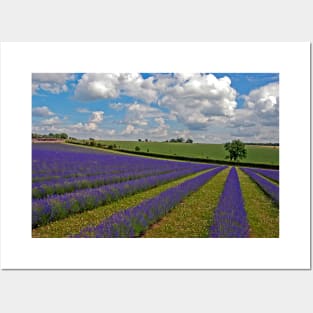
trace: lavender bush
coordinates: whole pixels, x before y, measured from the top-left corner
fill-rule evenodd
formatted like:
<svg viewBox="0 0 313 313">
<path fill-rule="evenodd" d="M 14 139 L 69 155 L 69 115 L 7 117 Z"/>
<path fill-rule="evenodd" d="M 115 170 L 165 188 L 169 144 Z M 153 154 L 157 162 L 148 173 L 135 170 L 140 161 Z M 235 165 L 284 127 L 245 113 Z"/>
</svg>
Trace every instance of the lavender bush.
<svg viewBox="0 0 313 313">
<path fill-rule="evenodd" d="M 33 183 L 32 187 L 32 195 L 33 199 L 37 199 L 45 197 L 49 195 L 58 194 L 62 194 L 75 191 L 80 189 L 93 188 L 99 187 L 103 185 L 122 182 L 149 176 L 159 175 L 176 171 L 183 169 L 180 165 L 180 167 L 172 166 L 172 168 L 158 169 L 139 170 L 135 171 L 130 169 L 128 172 L 115 174 L 105 174 L 93 176 L 68 178 L 59 179 L 51 180 L 43 182 L 37 182 Z"/>
<path fill-rule="evenodd" d="M 271 170 L 265 169 L 253 168 L 250 169 L 257 173 L 262 175 L 275 181 L 279 183 L 279 170 Z"/>
<path fill-rule="evenodd" d="M 124 197 L 159 185 L 209 168 L 205 165 L 201 164 L 193 164 L 187 169 L 159 175 L 146 177 L 129 181 L 114 184 L 106 185 L 96 188 L 88 188 L 61 195 L 53 195 L 46 198 L 33 200 L 32 217 L 32 224 L 33 228 L 38 226 L 47 224 L 51 222 L 65 217 L 70 214 L 92 209 L 110 202 L 120 199 Z"/>
<path fill-rule="evenodd" d="M 271 197 L 276 204 L 279 204 L 279 186 L 275 185 L 277 184 L 272 183 L 266 179 L 261 176 L 257 174 L 252 170 L 248 168 L 239 168 L 248 175 L 253 181 L 259 185 L 261 189 Z"/>
<path fill-rule="evenodd" d="M 73 178 L 78 177 L 83 178 L 95 175 L 110 175 L 123 173 L 131 171 L 138 172 L 147 170 L 158 169 L 166 170 L 175 167 L 179 170 L 180 168 L 184 168 L 194 163 L 186 162 L 179 162 L 147 158 L 109 153 L 101 151 L 78 147 L 59 144 L 33 144 L 32 153 L 32 170 L 33 182 L 47 182 L 51 180 L 57 183 L 57 179 Z"/>
<path fill-rule="evenodd" d="M 138 237 L 153 224 L 165 215 L 186 196 L 197 190 L 214 176 L 227 167 L 218 167 L 210 171 L 200 175 L 192 179 L 188 180 L 177 186 L 169 189 L 161 193 L 157 196 L 151 199 L 144 201 L 138 205 L 112 215 L 97 226 L 90 226 L 83 229 L 79 234 L 72 236 L 73 237 L 105 237 L 109 238 L 116 237 Z"/>
<path fill-rule="evenodd" d="M 232 167 L 225 183 L 224 189 L 220 198 L 219 203 L 214 213 L 213 223 L 209 230 L 209 237 L 228 237 L 226 238 L 233 237 L 237 238 L 242 237 L 249 237 L 249 226 L 245 209 L 239 181 L 238 176 L 236 169 Z"/>
</svg>

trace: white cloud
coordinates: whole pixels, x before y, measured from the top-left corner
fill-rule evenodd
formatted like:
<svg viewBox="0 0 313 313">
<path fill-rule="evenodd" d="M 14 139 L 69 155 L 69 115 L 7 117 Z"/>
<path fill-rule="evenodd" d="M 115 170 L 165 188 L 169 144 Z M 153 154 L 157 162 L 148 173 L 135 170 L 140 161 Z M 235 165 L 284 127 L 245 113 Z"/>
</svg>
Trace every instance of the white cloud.
<svg viewBox="0 0 313 313">
<path fill-rule="evenodd" d="M 109 74 L 91 73 L 87 73 L 82 76 L 78 83 L 75 91 L 75 95 L 77 99 L 84 101 L 101 99 L 110 98 L 115 98 L 119 96 L 119 90 L 118 85 L 119 87 L 118 75 L 113 73 Z"/>
<path fill-rule="evenodd" d="M 112 73 L 110 74 L 84 74 L 79 82 L 75 91 L 76 98 L 84 101 L 109 98 L 117 98 L 124 95 L 143 101 L 147 104 L 154 102 L 169 109 L 172 119 L 176 118 L 191 129 L 198 129 L 205 128 L 209 125 L 211 116 L 232 116 L 237 105 L 236 98 L 236 91 L 230 86 L 232 81 L 227 77 L 217 78 L 213 75 L 191 74 L 178 73 L 173 75 L 169 74 L 156 74 L 145 79 L 140 74 L 134 73 Z M 152 113 L 152 107 L 148 112 L 149 107 L 139 103 L 128 106 L 128 111 L 140 115 L 136 120 L 138 125 L 144 125 L 146 116 Z M 118 104 L 110 104 L 110 107 L 117 110 L 121 110 L 126 105 Z M 128 117 L 129 123 L 133 124 L 134 118 Z"/>
<path fill-rule="evenodd" d="M 127 104 L 121 103 L 113 103 L 109 104 L 109 106 L 112 110 L 113 109 L 117 111 L 120 111 L 127 106 Z"/>
<path fill-rule="evenodd" d="M 248 128 L 243 126 L 239 126 L 231 132 L 231 136 L 236 137 L 236 138 L 239 137 L 243 138 L 248 137 L 253 137 L 257 138 L 256 136 L 260 134 L 260 129 L 258 128 Z"/>
<path fill-rule="evenodd" d="M 97 124 L 95 123 L 84 123 L 80 122 L 70 126 L 70 128 L 76 130 L 80 130 L 93 131 L 97 129 Z"/>
<path fill-rule="evenodd" d="M 224 120 L 225 129 L 228 130 L 228 135 L 234 138 L 240 139 L 244 141 L 259 142 L 279 142 L 279 131 L 278 127 L 279 123 L 279 83 L 271 83 L 253 90 L 247 95 L 243 95 L 244 103 L 244 107 L 235 110 L 233 115 L 228 120 Z M 221 123 L 212 124 L 221 128 Z"/>
<path fill-rule="evenodd" d="M 134 104 L 129 104 L 127 105 L 127 109 L 124 120 L 124 123 L 141 126 L 146 126 L 149 124 L 149 120 L 155 118 L 160 117 L 164 117 L 166 114 L 159 110 L 159 109 L 146 104 L 132 103 Z"/>
<path fill-rule="evenodd" d="M 71 130 L 77 130 L 94 131 L 98 130 L 98 124 L 103 120 L 104 116 L 104 112 L 102 111 L 94 111 L 92 112 L 88 122 L 86 123 L 79 122 L 70 126 L 69 126 Z"/>
<path fill-rule="evenodd" d="M 111 129 L 107 131 L 107 133 L 108 135 L 112 135 L 116 134 L 116 130 L 115 129 Z"/>
<path fill-rule="evenodd" d="M 41 106 L 43 107 L 38 107 L 32 108 L 32 114 L 33 116 L 42 117 L 46 117 L 54 115 L 54 114 L 56 114 L 51 111 L 50 110 L 47 106 Z"/>
<path fill-rule="evenodd" d="M 121 135 L 131 135 L 138 134 L 141 130 L 142 129 L 136 128 L 132 125 L 130 124 L 128 124 L 125 129 L 121 132 Z"/>
<path fill-rule="evenodd" d="M 40 90 L 48 91 L 49 92 L 55 94 L 59 94 L 59 93 L 68 91 L 68 88 L 66 84 L 68 80 L 72 80 L 76 77 L 72 74 L 64 73 L 33 73 L 32 76 L 32 90 L 33 94 L 35 94 Z"/>
<path fill-rule="evenodd" d="M 165 122 L 165 121 L 162 117 L 158 117 L 153 120 L 158 124 L 158 127 L 152 128 L 148 130 L 149 135 L 153 137 L 154 138 L 164 137 L 168 136 L 168 131 L 169 127 Z"/>
<path fill-rule="evenodd" d="M 61 123 L 61 121 L 59 117 L 56 116 L 54 117 L 40 121 L 40 124 L 45 125 L 53 125 Z"/>
<path fill-rule="evenodd" d="M 80 113 L 91 113 L 91 111 L 85 108 L 77 108 L 76 111 Z"/>
<path fill-rule="evenodd" d="M 89 120 L 90 123 L 99 123 L 103 120 L 104 116 L 104 112 L 102 111 L 96 111 L 92 112 L 92 114 Z"/>
<path fill-rule="evenodd" d="M 166 86 L 158 102 L 161 105 L 169 108 L 174 115 L 176 115 L 177 119 L 187 126 L 190 129 L 206 129 L 210 124 L 211 118 L 216 116 L 229 117 L 233 115 L 237 104 L 236 99 L 237 93 L 231 86 L 231 80 L 227 77 L 217 78 L 211 74 L 207 75 L 195 74 L 174 74 L 174 84 L 172 80 L 170 85 Z"/>
<path fill-rule="evenodd" d="M 249 95 L 243 96 L 245 103 L 244 103 L 246 108 L 252 110 L 260 119 L 261 124 L 265 126 L 278 126 L 279 122 L 279 83 L 271 83 L 257 89 L 250 91 Z"/>
<path fill-rule="evenodd" d="M 126 95 L 146 101 L 148 103 L 156 100 L 157 92 L 153 83 L 153 77 L 145 79 L 138 73 L 112 73 L 98 74 L 90 73 L 88 74 L 84 74 L 78 83 L 75 93 L 76 98 L 83 101 L 111 98 L 116 98 L 122 95 Z"/>
</svg>

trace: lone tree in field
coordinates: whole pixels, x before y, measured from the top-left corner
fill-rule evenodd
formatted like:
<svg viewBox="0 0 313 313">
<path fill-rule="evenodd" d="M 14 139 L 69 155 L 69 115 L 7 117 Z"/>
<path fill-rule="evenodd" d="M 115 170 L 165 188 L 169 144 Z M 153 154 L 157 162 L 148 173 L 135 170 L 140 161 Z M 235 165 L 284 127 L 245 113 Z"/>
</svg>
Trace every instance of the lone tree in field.
<svg viewBox="0 0 313 313">
<path fill-rule="evenodd" d="M 234 140 L 231 142 L 229 142 L 224 145 L 225 150 L 230 154 L 226 156 L 226 159 L 228 159 L 236 161 L 247 157 L 247 151 L 245 148 L 245 144 L 239 140 Z"/>
</svg>

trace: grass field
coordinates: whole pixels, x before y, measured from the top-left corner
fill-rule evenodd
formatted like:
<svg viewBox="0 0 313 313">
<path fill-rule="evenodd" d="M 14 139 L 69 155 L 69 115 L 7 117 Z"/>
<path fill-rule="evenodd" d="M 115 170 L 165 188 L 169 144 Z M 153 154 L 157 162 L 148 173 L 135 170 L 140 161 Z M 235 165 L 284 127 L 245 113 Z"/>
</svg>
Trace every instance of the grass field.
<svg viewBox="0 0 313 313">
<path fill-rule="evenodd" d="M 205 144 L 195 143 L 191 144 L 183 143 L 150 142 L 122 141 L 101 141 L 100 142 L 107 145 L 115 145 L 119 148 L 134 151 L 136 146 L 140 147 L 140 151 L 145 152 L 163 154 L 182 156 L 213 159 L 218 160 L 225 160 L 225 156 L 226 156 L 223 144 Z M 247 158 L 243 161 L 253 163 L 262 163 L 275 165 L 279 165 L 279 150 L 277 147 L 265 146 L 252 146 L 246 146 L 247 150 Z"/>
</svg>

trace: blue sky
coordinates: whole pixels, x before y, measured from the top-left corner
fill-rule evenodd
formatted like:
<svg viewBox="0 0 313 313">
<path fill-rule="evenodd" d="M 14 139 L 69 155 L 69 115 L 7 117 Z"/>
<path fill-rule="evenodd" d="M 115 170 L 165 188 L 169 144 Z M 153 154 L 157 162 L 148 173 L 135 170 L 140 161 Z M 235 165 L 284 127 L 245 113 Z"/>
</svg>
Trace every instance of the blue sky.
<svg viewBox="0 0 313 313">
<path fill-rule="evenodd" d="M 247 142 L 278 142 L 279 108 L 279 75 L 275 73 L 143 73 L 48 73 L 34 73 L 32 79 L 32 117 L 33 132 L 43 134 L 51 132 L 65 132 L 76 138 L 93 138 L 133 140 L 140 138 L 148 138 L 155 141 L 161 141 L 178 137 L 191 138 L 197 142 L 212 142 L 220 143 L 237 138 Z"/>
</svg>

